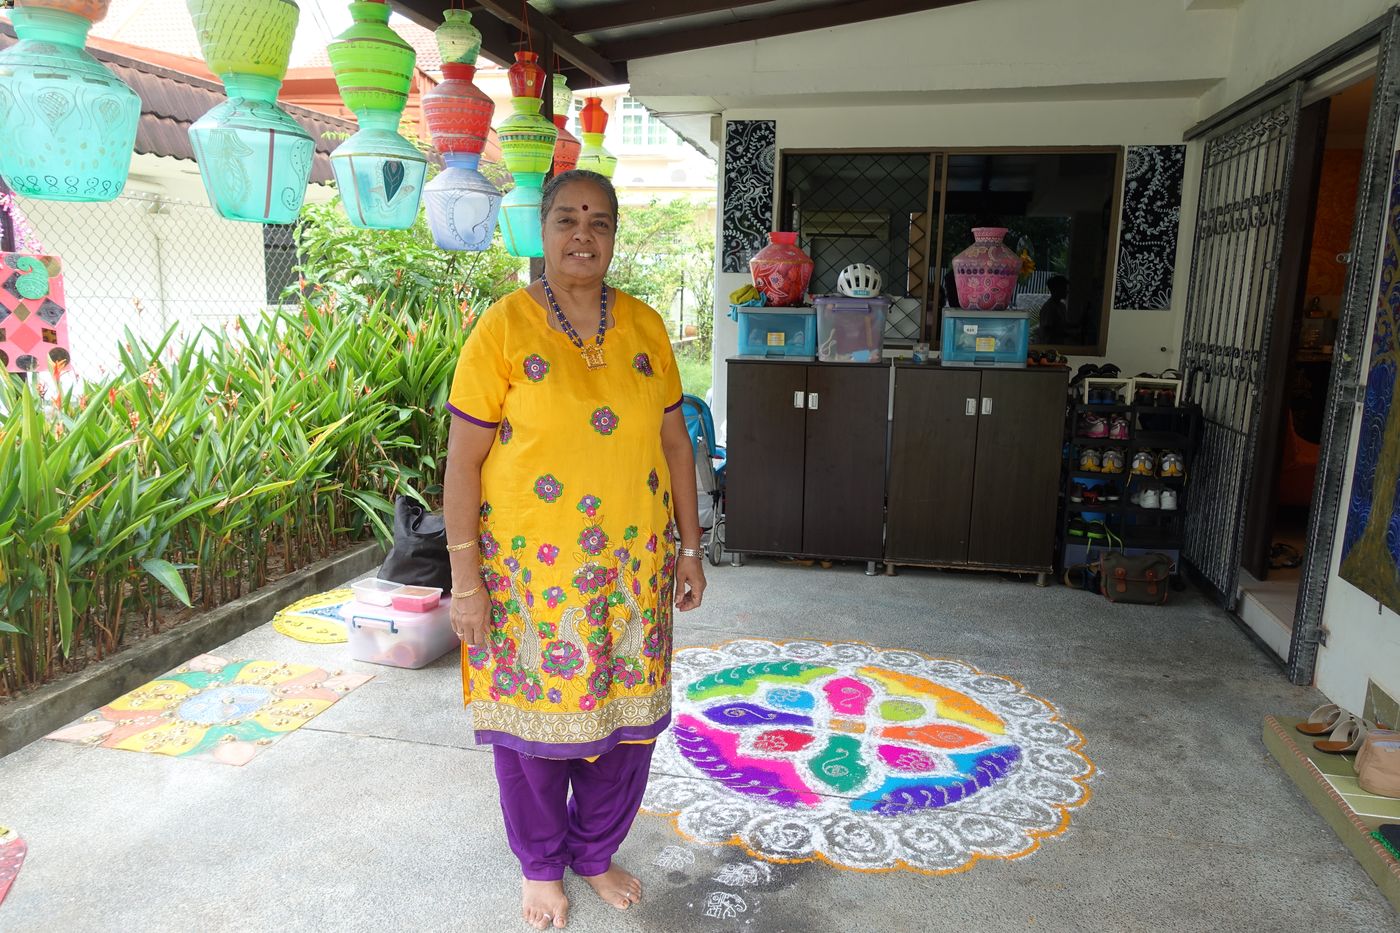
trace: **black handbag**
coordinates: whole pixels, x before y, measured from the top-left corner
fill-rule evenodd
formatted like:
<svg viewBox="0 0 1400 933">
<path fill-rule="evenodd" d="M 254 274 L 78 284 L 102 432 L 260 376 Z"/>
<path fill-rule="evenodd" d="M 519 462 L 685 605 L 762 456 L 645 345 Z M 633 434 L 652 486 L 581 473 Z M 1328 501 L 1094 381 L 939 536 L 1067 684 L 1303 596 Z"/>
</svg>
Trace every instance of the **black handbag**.
<svg viewBox="0 0 1400 933">
<path fill-rule="evenodd" d="M 402 584 L 435 587 L 450 592 L 452 585 L 451 563 L 448 552 L 444 518 L 441 512 L 428 512 L 417 500 L 401 495 L 395 502 L 392 547 L 378 573 L 378 578 Z"/>
</svg>

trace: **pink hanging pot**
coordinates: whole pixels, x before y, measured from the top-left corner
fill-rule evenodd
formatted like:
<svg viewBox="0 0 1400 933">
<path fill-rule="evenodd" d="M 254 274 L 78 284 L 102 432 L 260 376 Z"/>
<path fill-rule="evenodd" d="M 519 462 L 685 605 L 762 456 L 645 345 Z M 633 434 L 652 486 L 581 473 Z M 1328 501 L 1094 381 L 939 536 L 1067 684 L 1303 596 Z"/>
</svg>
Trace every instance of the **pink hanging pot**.
<svg viewBox="0 0 1400 933">
<path fill-rule="evenodd" d="M 758 252 L 749 262 L 754 287 L 765 295 L 770 306 L 785 307 L 800 305 L 806 292 L 813 272 L 814 262 L 796 243 L 796 232 L 773 232 L 769 234 L 770 243 Z"/>
</svg>

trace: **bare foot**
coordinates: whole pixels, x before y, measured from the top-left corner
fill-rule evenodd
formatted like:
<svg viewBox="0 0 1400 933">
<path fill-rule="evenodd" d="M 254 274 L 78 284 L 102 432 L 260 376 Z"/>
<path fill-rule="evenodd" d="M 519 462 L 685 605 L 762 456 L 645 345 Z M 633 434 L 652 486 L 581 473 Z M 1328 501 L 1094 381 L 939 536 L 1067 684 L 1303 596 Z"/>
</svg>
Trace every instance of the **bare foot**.
<svg viewBox="0 0 1400 933">
<path fill-rule="evenodd" d="M 642 886 L 640 880 L 614 863 L 607 871 L 600 875 L 590 876 L 582 876 L 605 902 L 621 910 L 626 910 L 631 905 L 639 902 L 642 894 Z"/>
<path fill-rule="evenodd" d="M 534 929 L 543 931 L 552 923 L 555 928 L 564 928 L 568 918 L 569 901 L 564 892 L 562 881 L 534 881 L 524 878 L 522 894 L 522 916 Z"/>
</svg>

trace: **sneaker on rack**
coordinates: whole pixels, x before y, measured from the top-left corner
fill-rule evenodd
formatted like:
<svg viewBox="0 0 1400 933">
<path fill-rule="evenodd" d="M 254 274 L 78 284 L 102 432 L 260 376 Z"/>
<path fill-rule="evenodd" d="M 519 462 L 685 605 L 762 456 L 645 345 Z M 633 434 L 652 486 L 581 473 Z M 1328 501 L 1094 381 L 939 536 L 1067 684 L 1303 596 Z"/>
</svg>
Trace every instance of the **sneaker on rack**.
<svg viewBox="0 0 1400 933">
<path fill-rule="evenodd" d="M 1100 472 L 1111 473 L 1119 473 L 1123 472 L 1124 466 L 1124 455 L 1121 449 L 1114 448 L 1109 448 L 1102 451 Z"/>
<path fill-rule="evenodd" d="M 1140 451 L 1134 455 L 1132 463 L 1132 471 L 1135 475 L 1152 476 L 1155 471 L 1155 459 L 1152 453 L 1145 451 Z"/>
<path fill-rule="evenodd" d="M 1080 503 L 1084 501 L 1084 493 L 1086 488 L 1083 483 L 1076 482 L 1071 485 L 1069 498 L 1072 503 Z"/>
<path fill-rule="evenodd" d="M 1154 402 L 1155 406 L 1160 407 L 1174 407 L 1176 403 L 1174 391 L 1169 389 L 1161 389 L 1156 392 Z"/>
<path fill-rule="evenodd" d="M 1087 448 L 1080 451 L 1079 468 L 1080 471 L 1089 472 L 1100 472 L 1102 468 L 1101 454 L 1099 450 L 1092 448 Z"/>
<path fill-rule="evenodd" d="M 1152 389 L 1144 387 L 1136 388 L 1134 395 L 1134 404 L 1141 406 L 1150 406 L 1154 405 L 1155 392 Z"/>
<path fill-rule="evenodd" d="M 1091 413 L 1084 417 L 1081 427 L 1084 437 L 1095 438 L 1106 438 L 1109 433 L 1108 423 L 1102 416 Z"/>
<path fill-rule="evenodd" d="M 1184 476 L 1184 460 L 1180 454 L 1173 452 L 1167 452 L 1162 457 L 1160 463 L 1160 475 L 1164 477 L 1179 477 Z"/>
<path fill-rule="evenodd" d="M 1160 509 L 1165 510 L 1177 510 L 1178 506 L 1178 493 L 1172 489 L 1168 488 L 1162 490 L 1159 497 Z"/>
<path fill-rule="evenodd" d="M 1101 488 L 1101 498 L 1106 503 L 1117 503 L 1121 501 L 1121 495 L 1117 483 L 1113 482 L 1107 482 Z"/>
<path fill-rule="evenodd" d="M 1158 490 L 1154 488 L 1149 487 L 1142 490 L 1138 503 L 1143 509 L 1159 509 L 1161 506 L 1161 500 Z"/>
<path fill-rule="evenodd" d="M 1120 415 L 1116 415 L 1111 418 L 1108 433 L 1108 437 L 1113 440 L 1127 440 L 1129 437 L 1129 431 L 1128 420 L 1124 417 Z"/>
</svg>

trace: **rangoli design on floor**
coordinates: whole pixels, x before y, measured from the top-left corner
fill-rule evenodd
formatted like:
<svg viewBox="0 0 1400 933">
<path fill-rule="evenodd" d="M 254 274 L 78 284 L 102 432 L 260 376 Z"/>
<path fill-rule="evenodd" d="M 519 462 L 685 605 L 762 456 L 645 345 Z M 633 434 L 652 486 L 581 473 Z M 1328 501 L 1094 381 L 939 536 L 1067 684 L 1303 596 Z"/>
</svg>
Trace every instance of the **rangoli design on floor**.
<svg viewBox="0 0 1400 933">
<path fill-rule="evenodd" d="M 27 844 L 17 833 L 6 827 L 0 826 L 0 904 L 4 901 L 18 874 L 27 854 Z"/>
<path fill-rule="evenodd" d="M 272 623 L 274 631 L 300 641 L 319 644 L 343 643 L 349 639 L 341 614 L 341 608 L 354 599 L 354 592 L 347 588 L 339 588 L 298 600 L 275 614 Z"/>
<path fill-rule="evenodd" d="M 658 743 L 644 809 L 672 816 L 677 830 L 688 839 L 709 844 L 739 844 L 757 857 L 777 862 L 823 860 L 841 868 L 864 870 L 910 869 L 930 873 L 962 872 L 984 858 L 1015 859 L 1035 851 L 1043 839 L 1067 830 L 1070 810 L 1088 801 L 1094 766 L 1083 753 L 1084 736 L 1058 718 L 1057 709 L 1011 680 L 979 671 L 965 663 L 865 645 L 737 640 L 716 647 L 677 649 L 673 665 L 677 693 L 672 727 Z"/>
<path fill-rule="evenodd" d="M 340 700 L 344 695 L 372 679 L 372 675 L 331 672 L 313 666 L 257 660 L 231 660 L 203 654 L 178 670 L 135 689 L 75 724 L 48 735 L 48 739 L 184 758 L 197 758 L 241 766 L 287 734 L 299 728 Z"/>
</svg>

